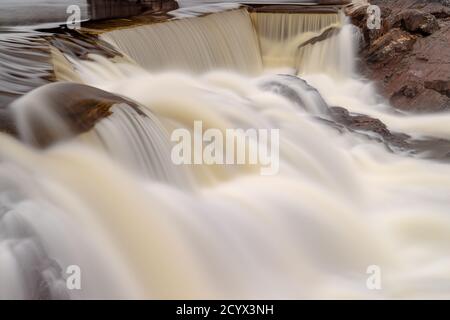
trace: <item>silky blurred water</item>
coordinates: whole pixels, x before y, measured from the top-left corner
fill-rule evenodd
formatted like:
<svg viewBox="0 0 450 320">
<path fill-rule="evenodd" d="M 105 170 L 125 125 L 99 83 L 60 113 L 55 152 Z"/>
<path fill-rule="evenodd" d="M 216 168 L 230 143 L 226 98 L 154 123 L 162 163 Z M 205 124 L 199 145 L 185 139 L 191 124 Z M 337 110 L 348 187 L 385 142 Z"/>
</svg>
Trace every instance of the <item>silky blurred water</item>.
<svg viewBox="0 0 450 320">
<path fill-rule="evenodd" d="M 341 15 L 310 17 L 281 14 L 256 17 L 257 27 L 246 10 L 212 14 L 208 16 L 126 29 L 103 34 L 102 38 L 124 53 L 123 57 L 108 58 L 92 53 L 87 60 L 61 54 L 53 56 L 53 63 L 68 72 L 56 73 L 56 78 L 70 82 L 45 85 L 14 101 L 11 106 L 22 142 L 4 133 L 0 137 L 0 298 L 36 299 L 59 298 L 199 298 L 204 299 L 373 298 L 450 298 L 450 215 L 450 168 L 449 164 L 393 152 L 377 140 L 329 125 L 328 106 L 337 105 L 381 118 L 392 129 L 416 135 L 450 139 L 449 114 L 405 116 L 392 113 L 389 105 L 377 98 L 376 89 L 355 72 L 355 32 Z M 273 176 L 261 176 L 257 166 L 214 165 L 174 166 L 169 151 L 173 146 L 170 136 L 174 129 L 192 130 L 193 121 L 200 121 L 207 128 L 215 128 L 223 132 L 231 128 L 280 129 L 280 172 Z M 67 104 L 65 97 L 52 100 L 61 85 L 76 86 L 81 100 L 89 85 L 134 102 L 113 104 L 110 115 L 79 136 L 68 130 L 68 123 L 58 116 L 54 109 Z M 83 271 L 83 290 L 70 291 L 63 285 L 68 265 L 79 265 Z M 338 28 L 326 40 L 292 51 L 305 40 L 296 35 L 306 30 L 319 36 L 329 25 Z M 32 141 L 41 131 L 34 128 L 35 122 L 55 135 L 55 142 L 47 148 L 38 148 Z M 382 288 L 372 291 L 367 285 L 367 268 L 374 265 L 382 269 Z"/>
<path fill-rule="evenodd" d="M 2 0 L 0 3 L 0 26 L 9 25 L 32 25 L 46 23 L 50 22 L 55 23 L 61 23 L 66 21 L 69 15 L 67 12 L 67 8 L 71 5 L 76 5 L 80 7 L 82 20 L 88 18 L 88 5 L 86 0 L 16 0 Z"/>
</svg>

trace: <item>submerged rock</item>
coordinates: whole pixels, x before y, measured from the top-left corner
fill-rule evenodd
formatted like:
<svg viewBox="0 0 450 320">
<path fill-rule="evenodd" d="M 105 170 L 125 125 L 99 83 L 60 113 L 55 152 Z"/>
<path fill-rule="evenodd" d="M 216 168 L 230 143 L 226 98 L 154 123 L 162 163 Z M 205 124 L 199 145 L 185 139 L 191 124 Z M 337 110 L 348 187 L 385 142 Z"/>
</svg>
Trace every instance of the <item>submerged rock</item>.
<svg viewBox="0 0 450 320">
<path fill-rule="evenodd" d="M 109 44 L 101 40 L 98 36 L 60 28 L 42 31 L 12 32 L 0 33 L 0 68 L 2 71 L 0 74 L 0 119 L 4 119 L 7 112 L 6 107 L 14 100 L 36 88 L 50 83 L 56 80 L 55 67 L 52 53 L 52 49 L 56 49 L 62 54 L 80 59 L 89 59 L 89 54 L 95 54 L 110 58 L 123 55 Z M 0 123 L 0 130 L 5 131 L 5 123 Z"/>
<path fill-rule="evenodd" d="M 349 130 L 362 133 L 371 138 L 376 137 L 378 141 L 382 142 L 391 147 L 405 149 L 411 149 L 407 142 L 409 136 L 405 134 L 391 132 L 385 124 L 381 120 L 362 114 L 351 113 L 346 109 L 342 107 L 330 107 L 330 110 L 332 117 L 337 123 L 342 125 Z"/>
<path fill-rule="evenodd" d="M 125 104 L 136 110 L 139 114 L 143 114 L 137 104 L 124 98 L 90 86 L 80 84 L 64 82 L 55 82 L 41 87 L 14 101 L 9 107 L 9 119 L 13 121 L 14 131 L 21 140 L 33 145 L 44 147 L 60 140 L 68 139 L 77 134 L 90 130 L 100 120 L 112 114 L 110 108 L 117 104 Z"/>
</svg>

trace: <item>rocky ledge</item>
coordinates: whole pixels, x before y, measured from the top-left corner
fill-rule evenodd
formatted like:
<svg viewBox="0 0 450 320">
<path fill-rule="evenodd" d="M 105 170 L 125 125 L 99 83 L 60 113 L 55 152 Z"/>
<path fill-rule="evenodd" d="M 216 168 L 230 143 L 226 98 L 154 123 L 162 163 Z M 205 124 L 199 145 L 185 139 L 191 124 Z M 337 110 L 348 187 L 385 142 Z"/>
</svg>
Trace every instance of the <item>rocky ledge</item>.
<svg viewBox="0 0 450 320">
<path fill-rule="evenodd" d="M 377 30 L 372 30 L 367 27 L 367 8 L 369 4 L 361 4 L 348 8 L 347 12 L 354 24 L 359 27 L 362 33 L 361 49 L 361 71 L 370 79 L 375 80 L 378 84 L 380 92 L 389 100 L 393 106 L 401 110 L 413 112 L 429 112 L 450 111 L 450 0 L 370 0 L 370 4 L 377 5 L 381 8 L 381 28 Z"/>
</svg>

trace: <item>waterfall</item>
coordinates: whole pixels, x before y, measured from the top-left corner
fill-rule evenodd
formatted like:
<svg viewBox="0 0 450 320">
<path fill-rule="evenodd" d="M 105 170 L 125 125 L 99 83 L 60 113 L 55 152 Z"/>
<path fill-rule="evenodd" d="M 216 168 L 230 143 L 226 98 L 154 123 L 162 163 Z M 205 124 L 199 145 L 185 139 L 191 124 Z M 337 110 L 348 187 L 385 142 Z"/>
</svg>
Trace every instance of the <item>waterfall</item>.
<svg viewBox="0 0 450 320">
<path fill-rule="evenodd" d="M 300 47 L 295 56 L 295 64 L 297 72 L 301 75 L 323 73 L 335 77 L 348 78 L 354 75 L 355 65 L 355 56 L 353 53 L 355 50 L 353 39 L 354 27 L 350 25 L 346 25 L 337 30 L 332 31 L 329 39 L 312 44 L 307 44 Z"/>
<path fill-rule="evenodd" d="M 228 11 L 106 32 L 100 36 L 124 53 L 124 57 L 107 58 L 94 53 L 83 59 L 52 51 L 57 77 L 64 82 L 42 86 L 11 104 L 20 140 L 0 132 L 0 298 L 187 298 L 191 299 L 388 298 L 448 298 L 450 294 L 450 219 L 449 212 L 450 166 L 446 163 L 389 151 L 383 143 L 357 132 L 334 127 L 329 106 L 340 106 L 381 119 L 390 129 L 414 135 L 450 139 L 449 115 L 408 117 L 392 113 L 387 105 L 378 99 L 372 85 L 360 79 L 354 70 L 354 32 L 340 14 L 249 13 L 243 8 Z M 169 155 L 175 143 L 170 136 L 175 129 L 183 129 L 195 136 L 194 121 L 201 121 L 204 129 L 214 128 L 224 135 L 228 129 L 280 129 L 278 175 L 260 176 L 260 164 L 213 164 L 175 165 Z M 62 111 L 77 105 L 94 114 L 99 100 L 110 107 L 106 116 L 77 132 L 68 129 L 73 118 L 64 118 Z M 66 267 L 77 264 L 83 272 L 82 290 L 66 290 Z M 366 286 L 368 265 L 382 268 L 383 289 L 370 291 Z M 35 143 L 42 131 L 54 138 L 42 148 Z M 278 74 L 281 68 L 289 68 L 290 74 Z M 250 139 L 248 149 L 258 143 Z"/>
<path fill-rule="evenodd" d="M 199 73 L 214 69 L 233 70 L 248 74 L 256 74 L 262 71 L 261 61 L 256 36 L 247 12 L 243 10 L 232 10 L 216 14 L 212 14 L 197 18 L 175 20 L 164 23 L 157 23 L 126 29 L 116 30 L 103 34 L 101 38 L 117 47 L 142 66 L 148 70 L 157 71 L 170 69 L 175 70 L 181 70 Z"/>
</svg>

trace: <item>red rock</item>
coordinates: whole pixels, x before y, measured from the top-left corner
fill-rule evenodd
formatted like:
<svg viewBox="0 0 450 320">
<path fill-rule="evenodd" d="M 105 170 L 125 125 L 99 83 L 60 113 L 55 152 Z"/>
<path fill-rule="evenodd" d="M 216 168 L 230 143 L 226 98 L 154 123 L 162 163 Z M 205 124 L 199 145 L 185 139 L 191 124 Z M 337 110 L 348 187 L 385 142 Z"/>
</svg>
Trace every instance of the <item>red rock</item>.
<svg viewBox="0 0 450 320">
<path fill-rule="evenodd" d="M 366 17 L 364 13 L 367 7 L 348 11 L 354 24 L 361 28 L 365 40 L 361 53 L 362 58 L 361 70 L 368 78 L 373 80 L 377 83 L 379 90 L 391 103 L 394 107 L 407 111 L 423 112 L 450 111 L 450 98 L 449 94 L 450 72 L 450 8 L 436 2 L 431 3 L 423 0 L 372 0 L 371 3 L 380 6 L 382 14 L 382 26 L 380 30 L 368 30 L 365 21 Z"/>
</svg>

